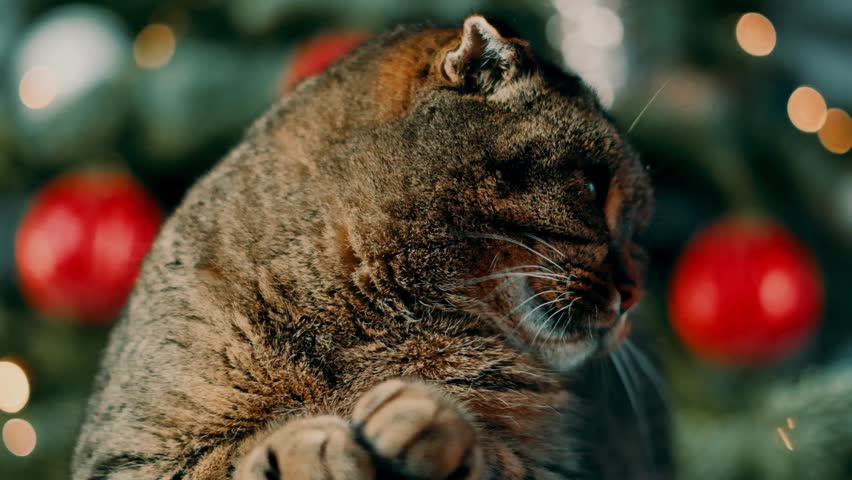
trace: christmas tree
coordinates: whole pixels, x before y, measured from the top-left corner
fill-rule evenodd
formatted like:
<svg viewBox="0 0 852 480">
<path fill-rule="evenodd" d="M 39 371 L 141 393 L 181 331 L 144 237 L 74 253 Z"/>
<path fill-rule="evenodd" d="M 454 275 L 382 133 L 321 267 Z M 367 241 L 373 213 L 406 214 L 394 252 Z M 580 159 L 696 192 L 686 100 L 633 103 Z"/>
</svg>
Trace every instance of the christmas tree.
<svg viewBox="0 0 852 480">
<path fill-rule="evenodd" d="M 0 0 L 0 422 L 3 426 L 0 479 L 67 479 L 71 452 L 109 328 L 124 300 L 141 253 L 123 257 L 95 242 L 92 232 L 114 224 L 107 244 L 147 243 L 161 216 L 174 208 L 190 184 L 230 149 L 253 120 L 301 78 L 318 71 L 365 36 L 401 22 L 459 23 L 467 13 L 479 12 L 504 20 L 541 55 L 581 74 L 598 93 L 649 168 L 656 188 L 656 217 L 644 240 L 650 255 L 647 292 L 634 315 L 637 333 L 656 362 L 635 350 L 629 355 L 631 388 L 656 388 L 672 409 L 678 477 L 689 480 L 810 478 L 824 480 L 852 479 L 852 303 L 852 157 L 850 30 L 852 14 L 848 0 L 817 2 L 776 1 L 564 0 L 399 2 L 388 0 L 224 0 L 212 2 L 133 1 L 72 3 L 50 0 Z M 79 226 L 79 238 L 51 230 L 59 220 Z M 79 267 L 93 263 L 110 266 L 114 275 Z"/>
</svg>

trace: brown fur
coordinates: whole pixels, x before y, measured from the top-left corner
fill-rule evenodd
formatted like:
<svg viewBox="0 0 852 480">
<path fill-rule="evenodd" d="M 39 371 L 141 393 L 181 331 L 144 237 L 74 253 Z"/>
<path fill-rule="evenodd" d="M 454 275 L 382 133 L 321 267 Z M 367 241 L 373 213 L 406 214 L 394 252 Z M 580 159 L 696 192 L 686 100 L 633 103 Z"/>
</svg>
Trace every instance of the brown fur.
<svg viewBox="0 0 852 480">
<path fill-rule="evenodd" d="M 252 479 L 277 474 L 289 480 L 317 478 L 469 478 L 474 479 L 576 478 L 580 461 L 575 426 L 582 411 L 564 373 L 586 357 L 604 352 L 620 341 L 618 301 L 630 259 L 634 236 L 648 219 L 649 189 L 643 168 L 580 80 L 532 59 L 524 41 L 505 39 L 480 17 L 470 17 L 462 29 L 403 28 L 372 40 L 319 76 L 304 83 L 255 125 L 244 142 L 196 185 L 164 227 L 144 265 L 126 315 L 114 331 L 75 456 L 73 479 Z M 569 314 L 527 324 L 519 317 L 522 287 L 538 293 Z M 516 273 L 557 271 L 564 277 L 473 279 L 527 264 Z M 592 168 L 606 173 L 597 189 L 615 192 L 599 201 L 587 186 Z"/>
</svg>

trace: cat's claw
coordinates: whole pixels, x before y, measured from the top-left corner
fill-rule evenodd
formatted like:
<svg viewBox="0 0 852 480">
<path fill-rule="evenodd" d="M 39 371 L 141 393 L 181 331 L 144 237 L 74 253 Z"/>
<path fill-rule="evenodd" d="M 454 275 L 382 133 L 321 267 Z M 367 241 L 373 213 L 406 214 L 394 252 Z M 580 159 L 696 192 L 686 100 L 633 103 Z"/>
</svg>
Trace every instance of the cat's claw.
<svg viewBox="0 0 852 480">
<path fill-rule="evenodd" d="M 465 417 L 460 408 L 439 392 L 424 384 L 391 379 L 375 387 L 366 393 L 355 406 L 352 417 L 352 423 L 358 443 L 368 450 L 379 468 L 391 470 L 394 474 L 413 479 L 434 479 L 473 480 L 481 478 L 483 467 L 482 453 L 477 443 L 475 428 Z"/>
</svg>

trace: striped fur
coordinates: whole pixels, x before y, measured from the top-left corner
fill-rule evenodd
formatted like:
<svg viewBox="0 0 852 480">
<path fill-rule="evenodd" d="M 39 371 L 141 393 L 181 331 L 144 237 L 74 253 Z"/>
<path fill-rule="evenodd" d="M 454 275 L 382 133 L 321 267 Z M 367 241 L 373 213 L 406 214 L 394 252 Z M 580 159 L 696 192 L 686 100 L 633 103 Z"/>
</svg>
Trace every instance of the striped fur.
<svg viewBox="0 0 852 480">
<path fill-rule="evenodd" d="M 588 446 L 579 433 L 589 420 L 568 373 L 583 361 L 618 345 L 620 281 L 636 282 L 632 240 L 650 215 L 650 190 L 643 168 L 582 81 L 534 59 L 523 41 L 504 38 L 481 17 L 470 17 L 461 29 L 404 27 L 374 39 L 299 88 L 258 121 L 241 145 L 195 185 L 163 228 L 147 259 L 125 315 L 112 335 L 74 459 L 73 480 L 283 478 L 290 480 L 435 477 L 507 480 L 580 478 L 591 471 L 583 456 Z M 372 416 L 362 412 L 393 388 L 395 397 Z"/>
</svg>

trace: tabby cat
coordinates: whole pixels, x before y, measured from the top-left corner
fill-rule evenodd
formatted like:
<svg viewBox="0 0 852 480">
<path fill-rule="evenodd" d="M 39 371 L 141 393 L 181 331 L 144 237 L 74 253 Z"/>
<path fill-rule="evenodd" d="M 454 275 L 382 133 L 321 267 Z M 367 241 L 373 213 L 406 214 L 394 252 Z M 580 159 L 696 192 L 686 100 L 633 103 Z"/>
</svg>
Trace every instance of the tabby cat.
<svg viewBox="0 0 852 480">
<path fill-rule="evenodd" d="M 628 331 L 626 312 L 636 300 L 639 250 L 633 241 L 648 221 L 652 198 L 645 169 L 581 80 L 533 57 L 527 42 L 510 36 L 480 16 L 470 16 L 461 28 L 403 27 L 367 42 L 321 75 L 307 81 L 254 125 L 241 145 L 195 185 L 162 230 L 144 264 L 124 318 L 114 330 L 74 458 L 74 480 L 222 479 L 267 480 L 668 478 L 644 443 L 665 441 L 663 428 L 640 438 L 632 421 L 606 416 L 618 410 L 581 394 L 583 367 L 619 347 Z"/>
</svg>

